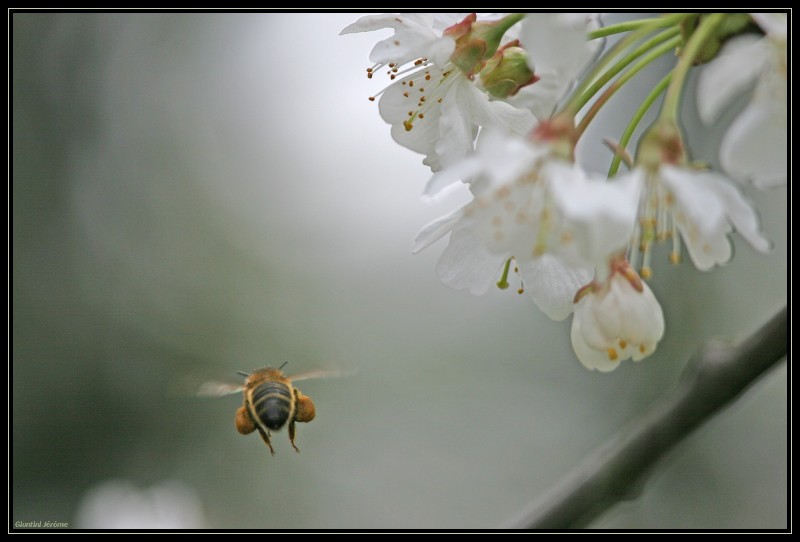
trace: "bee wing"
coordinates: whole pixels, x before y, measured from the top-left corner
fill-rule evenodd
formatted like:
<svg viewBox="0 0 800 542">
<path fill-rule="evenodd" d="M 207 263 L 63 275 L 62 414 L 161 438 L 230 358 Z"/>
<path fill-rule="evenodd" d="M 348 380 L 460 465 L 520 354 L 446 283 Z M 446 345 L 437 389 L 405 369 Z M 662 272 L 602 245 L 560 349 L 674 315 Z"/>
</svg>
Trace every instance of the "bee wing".
<svg viewBox="0 0 800 542">
<path fill-rule="evenodd" d="M 194 392 L 193 394 L 197 396 L 208 397 L 219 397 L 233 394 L 241 392 L 243 388 L 242 384 L 217 381 L 207 381 L 200 384 Z"/>
<path fill-rule="evenodd" d="M 314 370 L 292 375 L 289 378 L 293 381 L 299 381 L 317 378 L 333 378 L 345 376 L 353 374 L 353 371 L 349 371 L 332 369 L 330 370 Z"/>
</svg>

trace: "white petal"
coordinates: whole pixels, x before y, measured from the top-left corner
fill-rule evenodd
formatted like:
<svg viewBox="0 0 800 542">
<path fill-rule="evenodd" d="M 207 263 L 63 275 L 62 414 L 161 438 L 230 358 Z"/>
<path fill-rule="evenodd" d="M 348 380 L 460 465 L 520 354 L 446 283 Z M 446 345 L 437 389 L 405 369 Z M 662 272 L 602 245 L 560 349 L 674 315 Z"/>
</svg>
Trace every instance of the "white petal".
<svg viewBox="0 0 800 542">
<path fill-rule="evenodd" d="M 643 292 L 632 295 L 636 301 L 628 305 L 625 312 L 626 324 L 625 338 L 633 345 L 640 345 L 648 347 L 643 352 L 637 348 L 632 349 L 634 360 L 638 360 L 654 350 L 656 345 L 663 336 L 665 327 L 662 308 L 647 283 L 642 282 Z"/>
<path fill-rule="evenodd" d="M 786 184 L 788 172 L 787 151 L 788 130 L 787 125 L 786 102 L 754 99 L 731 124 L 720 146 L 720 159 L 723 169 L 739 180 L 749 180 L 759 187 L 772 187 Z"/>
<path fill-rule="evenodd" d="M 590 21 L 590 14 L 582 14 L 578 17 L 549 13 L 529 14 L 522 23 L 519 39 L 533 63 L 531 67 L 535 73 L 552 69 L 567 79 L 576 77 L 593 55 L 596 45 L 587 41 L 587 27 Z"/>
<path fill-rule="evenodd" d="M 764 252 L 770 250 L 771 243 L 761 234 L 759 220 L 753 207 L 725 177 L 715 172 L 698 172 L 664 165 L 661 169 L 661 179 L 674 196 L 678 207 L 675 218 L 693 261 L 699 269 L 706 270 L 716 264 L 727 262 L 732 254 L 727 234 L 731 231 L 731 224 L 757 250 Z"/>
<path fill-rule="evenodd" d="M 392 125 L 391 134 L 394 140 L 399 144 L 413 151 L 428 155 L 425 162 L 435 171 L 440 170 L 442 166 L 438 156 L 435 151 L 435 146 L 440 136 L 439 129 L 440 107 L 431 107 L 426 111 L 424 119 L 416 119 L 411 130 L 406 130 L 403 123 L 408 117 L 408 112 L 418 109 L 416 98 L 407 97 L 404 93 L 408 87 L 401 83 L 414 80 L 416 84 L 424 80 L 424 75 L 413 74 L 400 79 L 386 89 L 379 101 L 379 110 L 382 118 Z"/>
<path fill-rule="evenodd" d="M 592 348 L 587 344 L 583 338 L 582 330 L 580 326 L 580 322 L 576 314 L 573 318 L 571 330 L 571 342 L 576 355 L 581 363 L 589 370 L 597 370 L 603 372 L 608 372 L 616 369 L 619 365 L 619 361 L 613 361 L 609 360 L 606 352 Z"/>
<path fill-rule="evenodd" d="M 560 99 L 570 88 L 570 80 L 563 80 L 556 71 L 537 71 L 536 75 L 542 78 L 532 85 L 524 87 L 508 101 L 518 107 L 529 109 L 537 119 L 544 120 L 552 116 Z"/>
<path fill-rule="evenodd" d="M 753 207 L 734 186 L 718 177 L 709 179 L 725 209 L 726 215 L 728 220 L 742 237 L 749 242 L 752 247 L 761 252 L 768 252 L 771 248 L 771 242 L 761 234 L 759 220 L 756 212 Z"/>
<path fill-rule="evenodd" d="M 486 292 L 496 281 L 500 268 L 510 256 L 493 254 L 484 249 L 478 242 L 468 227 L 456 227 L 451 234 L 448 246 L 442 254 L 436 266 L 437 274 L 444 284 L 456 290 L 468 289 L 473 294 L 480 295 Z"/>
<path fill-rule="evenodd" d="M 446 234 L 451 231 L 453 227 L 463 215 L 462 208 L 433 221 L 425 226 L 418 234 L 412 247 L 412 254 L 415 254 L 426 248 Z"/>
<path fill-rule="evenodd" d="M 701 237 L 705 239 L 726 234 L 728 228 L 727 220 L 724 207 L 714 187 L 712 179 L 716 180 L 720 177 L 717 173 L 702 172 L 671 166 L 663 166 L 660 170 L 661 178 L 663 182 L 674 196 L 681 213 L 686 216 L 686 221 L 697 229 Z"/>
<path fill-rule="evenodd" d="M 481 131 L 476 144 L 476 152 L 483 165 L 484 172 L 489 182 L 485 188 L 496 188 L 515 181 L 533 168 L 537 160 L 549 152 L 547 147 L 533 144 L 528 138 L 508 133 L 504 130 L 487 128 Z"/>
<path fill-rule="evenodd" d="M 476 156 L 471 156 L 445 169 L 434 174 L 428 182 L 423 192 L 423 201 L 432 202 L 439 200 L 441 196 L 450 191 L 453 186 L 460 181 L 468 182 L 470 178 L 482 171 L 482 162 Z"/>
<path fill-rule="evenodd" d="M 423 57 L 435 56 L 446 60 L 452 52 L 455 46 L 454 39 L 447 37 L 442 37 L 440 32 L 435 31 L 432 27 L 434 22 L 434 14 L 418 13 L 409 14 L 386 14 L 365 16 L 342 30 L 340 34 L 372 31 L 384 28 L 391 28 L 396 29 L 394 35 L 378 42 L 370 53 L 370 61 L 378 63 L 395 62 L 401 64 Z"/>
<path fill-rule="evenodd" d="M 787 35 L 788 19 L 786 13 L 752 13 L 751 16 L 762 29 L 771 37 L 781 38 L 785 39 Z"/>
<path fill-rule="evenodd" d="M 477 128 L 470 117 L 469 96 L 472 85 L 466 78 L 459 75 L 453 75 L 459 79 L 453 83 L 452 90 L 445 95 L 440 106 L 439 131 L 439 136 L 435 144 L 435 152 L 441 164 L 445 168 L 452 165 L 472 152 L 474 148 L 474 140 L 477 133 Z"/>
<path fill-rule="evenodd" d="M 643 183 L 643 175 L 638 169 L 609 181 L 587 178 L 576 165 L 554 162 L 546 165 L 545 172 L 556 205 L 564 220 L 562 227 L 565 239 L 561 244 L 569 263 L 588 266 L 602 266 L 611 256 L 624 250 L 630 241 L 637 215 L 640 190 Z"/>
<path fill-rule="evenodd" d="M 394 28 L 400 23 L 395 19 L 399 16 L 396 14 L 386 13 L 388 14 L 369 15 L 361 17 L 355 22 L 347 26 L 340 33 L 340 35 L 372 31 L 387 28 Z"/>
<path fill-rule="evenodd" d="M 522 23 L 520 33 L 521 43 L 528 53 L 529 66 L 540 79 L 534 84 L 523 88 L 511 102 L 526 106 L 539 119 L 548 118 L 559 100 L 570 88 L 573 82 L 599 49 L 601 40 L 587 41 L 587 32 L 592 20 L 591 14 L 540 14 L 528 15 Z"/>
<path fill-rule="evenodd" d="M 632 358 L 638 361 L 649 355 L 654 351 L 664 332 L 664 322 L 663 313 L 659 303 L 647 285 L 643 283 L 641 292 L 635 289 L 627 279 L 619 273 L 614 273 L 599 291 L 588 294 L 580 300 L 575 309 L 572 328 L 572 339 L 573 347 L 580 360 L 590 369 L 611 370 L 622 360 Z M 609 359 L 613 353 L 614 360 Z"/>
<path fill-rule="evenodd" d="M 706 238 L 698 234 L 698 230 L 680 219 L 676 219 L 677 227 L 681 236 L 685 243 L 691 259 L 696 268 L 702 271 L 706 271 L 717 265 L 723 264 L 729 261 L 733 255 L 731 242 L 727 236 L 728 231 L 724 232 L 727 234 L 720 235 L 713 238 Z"/>
<path fill-rule="evenodd" d="M 465 89 L 468 93 L 464 103 L 469 110 L 475 124 L 503 131 L 509 130 L 519 135 L 528 135 L 537 123 L 536 117 L 529 111 L 499 100 L 490 100 L 489 96 L 471 83 Z"/>
<path fill-rule="evenodd" d="M 519 271 L 524 281 L 525 290 L 540 309 L 552 320 L 559 321 L 563 320 L 572 312 L 574 296 L 579 289 L 591 281 L 593 273 L 591 269 L 570 267 L 561 262 L 556 256 L 545 254 L 540 257 L 531 261 L 519 264 Z"/>
<path fill-rule="evenodd" d="M 450 57 L 455 49 L 455 40 L 448 36 L 439 39 L 430 44 L 424 56 L 434 63 L 437 66 L 443 68 L 449 61 Z M 419 56 L 422 58 L 423 54 Z"/>
<path fill-rule="evenodd" d="M 763 38 L 751 35 L 742 35 L 730 39 L 723 47 L 715 59 L 703 67 L 699 77 L 697 92 L 698 113 L 705 124 L 713 123 L 727 104 L 737 95 L 743 92 L 758 76 L 764 69 L 769 56 L 769 46 Z"/>
</svg>

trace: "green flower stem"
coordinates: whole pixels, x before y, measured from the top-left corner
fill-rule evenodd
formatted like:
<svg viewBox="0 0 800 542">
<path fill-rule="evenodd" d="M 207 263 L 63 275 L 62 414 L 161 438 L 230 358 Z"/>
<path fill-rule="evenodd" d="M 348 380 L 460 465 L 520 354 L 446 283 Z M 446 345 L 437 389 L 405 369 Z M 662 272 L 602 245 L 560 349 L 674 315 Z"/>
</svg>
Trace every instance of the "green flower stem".
<svg viewBox="0 0 800 542">
<path fill-rule="evenodd" d="M 502 19 L 498 24 L 498 28 L 502 28 L 504 33 L 519 21 L 523 20 L 526 14 L 522 13 L 515 13 L 507 16 Z"/>
<path fill-rule="evenodd" d="M 688 73 L 702 47 L 709 38 L 713 36 L 714 31 L 724 20 L 726 14 L 715 13 L 709 15 L 701 21 L 698 27 L 690 37 L 673 72 L 672 80 L 667 90 L 662 109 L 659 119 L 677 122 L 680 100 Z"/>
<path fill-rule="evenodd" d="M 653 29 L 673 26 L 683 18 L 684 14 L 672 14 L 667 16 L 627 21 L 611 25 L 597 29 L 588 33 L 588 39 L 592 40 L 616 34 L 640 29 L 641 27 L 646 26 L 648 31 Z"/>
<path fill-rule="evenodd" d="M 644 38 L 652 31 L 662 27 L 672 25 L 677 28 L 679 23 L 686 18 L 688 14 L 676 14 L 654 19 L 649 19 L 647 23 L 642 23 L 638 29 L 623 37 L 612 46 L 593 66 L 590 71 L 572 93 L 562 111 L 576 114 L 580 109 L 577 105 L 581 99 L 586 94 L 586 90 L 601 75 L 613 61 L 635 43 Z"/>
<path fill-rule="evenodd" d="M 619 141 L 618 150 L 621 151 L 626 148 L 634 132 L 641 120 L 655 101 L 667 87 L 672 77 L 671 71 L 654 87 L 635 113 L 626 127 Z M 608 174 L 609 178 L 615 175 L 618 171 L 622 158 L 619 152 L 613 158 Z"/>
<path fill-rule="evenodd" d="M 653 49 L 646 55 L 642 57 L 623 74 L 607 88 L 605 92 L 594 102 L 576 129 L 577 134 L 577 138 L 580 138 L 594 117 L 608 100 L 634 76 L 654 60 L 658 57 L 679 45 L 682 41 L 682 37 L 678 35 L 673 37 L 659 46 Z"/>
<path fill-rule="evenodd" d="M 592 83 L 589 87 L 580 97 L 576 104 L 577 110 L 583 108 L 591 99 L 598 92 L 612 79 L 626 67 L 655 47 L 667 40 L 672 38 L 680 33 L 680 29 L 675 27 L 658 34 L 649 39 L 627 55 L 621 59 Z"/>
</svg>

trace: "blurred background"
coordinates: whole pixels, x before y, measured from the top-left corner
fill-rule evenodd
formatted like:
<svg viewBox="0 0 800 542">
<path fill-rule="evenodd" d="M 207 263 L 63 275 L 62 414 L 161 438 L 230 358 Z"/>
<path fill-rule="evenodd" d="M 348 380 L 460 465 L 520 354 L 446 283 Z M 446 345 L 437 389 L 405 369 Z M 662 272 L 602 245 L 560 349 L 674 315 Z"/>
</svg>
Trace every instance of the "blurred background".
<svg viewBox="0 0 800 542">
<path fill-rule="evenodd" d="M 745 338 L 787 303 L 787 190 L 743 190 L 756 203 L 775 250 L 763 257 L 735 236 L 735 260 L 709 273 L 667 263 L 666 248 L 656 254 L 652 287 L 665 310 L 667 333 L 654 357 L 607 374 L 586 371 L 571 352 L 568 323 L 551 322 L 514 288 L 477 297 L 443 287 L 433 272 L 443 241 L 412 258 L 410 245 L 420 227 L 454 207 L 454 201 L 425 206 L 418 197 L 429 175 L 419 156 L 395 144 L 370 97 L 384 82 L 365 78 L 370 47 L 389 32 L 338 36 L 355 14 L 98 14 L 14 13 L 12 21 L 12 196 L 11 522 L 53 520 L 75 527 L 344 528 L 485 528 L 500 525 L 547 490 L 580 460 L 674 384 L 690 354 L 708 337 Z M 784 363 L 669 454 L 637 500 L 615 507 L 592 526 L 604 528 L 787 528 L 787 383 Z M 183 377 L 239 378 L 234 372 L 286 361 L 288 373 L 335 367 L 356 371 L 354 376 L 298 384 L 317 404 L 317 419 L 298 426 L 296 455 L 284 431 L 273 435 L 274 458 L 256 434 L 240 437 L 233 424 L 241 396 L 199 400 L 173 391 Z M 631 113 L 671 61 L 666 59 L 605 109 L 583 159 L 602 172 L 611 157 L 598 140 L 619 135 Z M 713 160 L 719 135 L 736 113 L 732 110 L 715 130 L 689 125 L 689 144 L 696 158 Z M 687 123 L 694 117 L 694 102 L 686 100 Z"/>
</svg>

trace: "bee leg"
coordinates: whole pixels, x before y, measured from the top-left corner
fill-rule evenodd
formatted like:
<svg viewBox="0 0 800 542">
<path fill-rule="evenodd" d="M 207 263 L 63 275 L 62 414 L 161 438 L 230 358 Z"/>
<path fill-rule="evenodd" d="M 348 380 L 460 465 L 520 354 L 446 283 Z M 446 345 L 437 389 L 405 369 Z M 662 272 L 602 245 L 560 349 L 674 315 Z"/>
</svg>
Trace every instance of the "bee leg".
<svg viewBox="0 0 800 542">
<path fill-rule="evenodd" d="M 294 449 L 298 454 L 300 451 L 297 447 L 294 442 L 295 436 L 295 422 L 293 419 L 289 424 L 288 428 L 288 432 L 291 444 Z"/>
<path fill-rule="evenodd" d="M 269 448 L 271 453 L 271 455 L 275 456 L 275 452 L 273 448 L 269 439 L 269 436 L 259 427 L 258 429 L 263 441 L 264 441 Z"/>
</svg>

